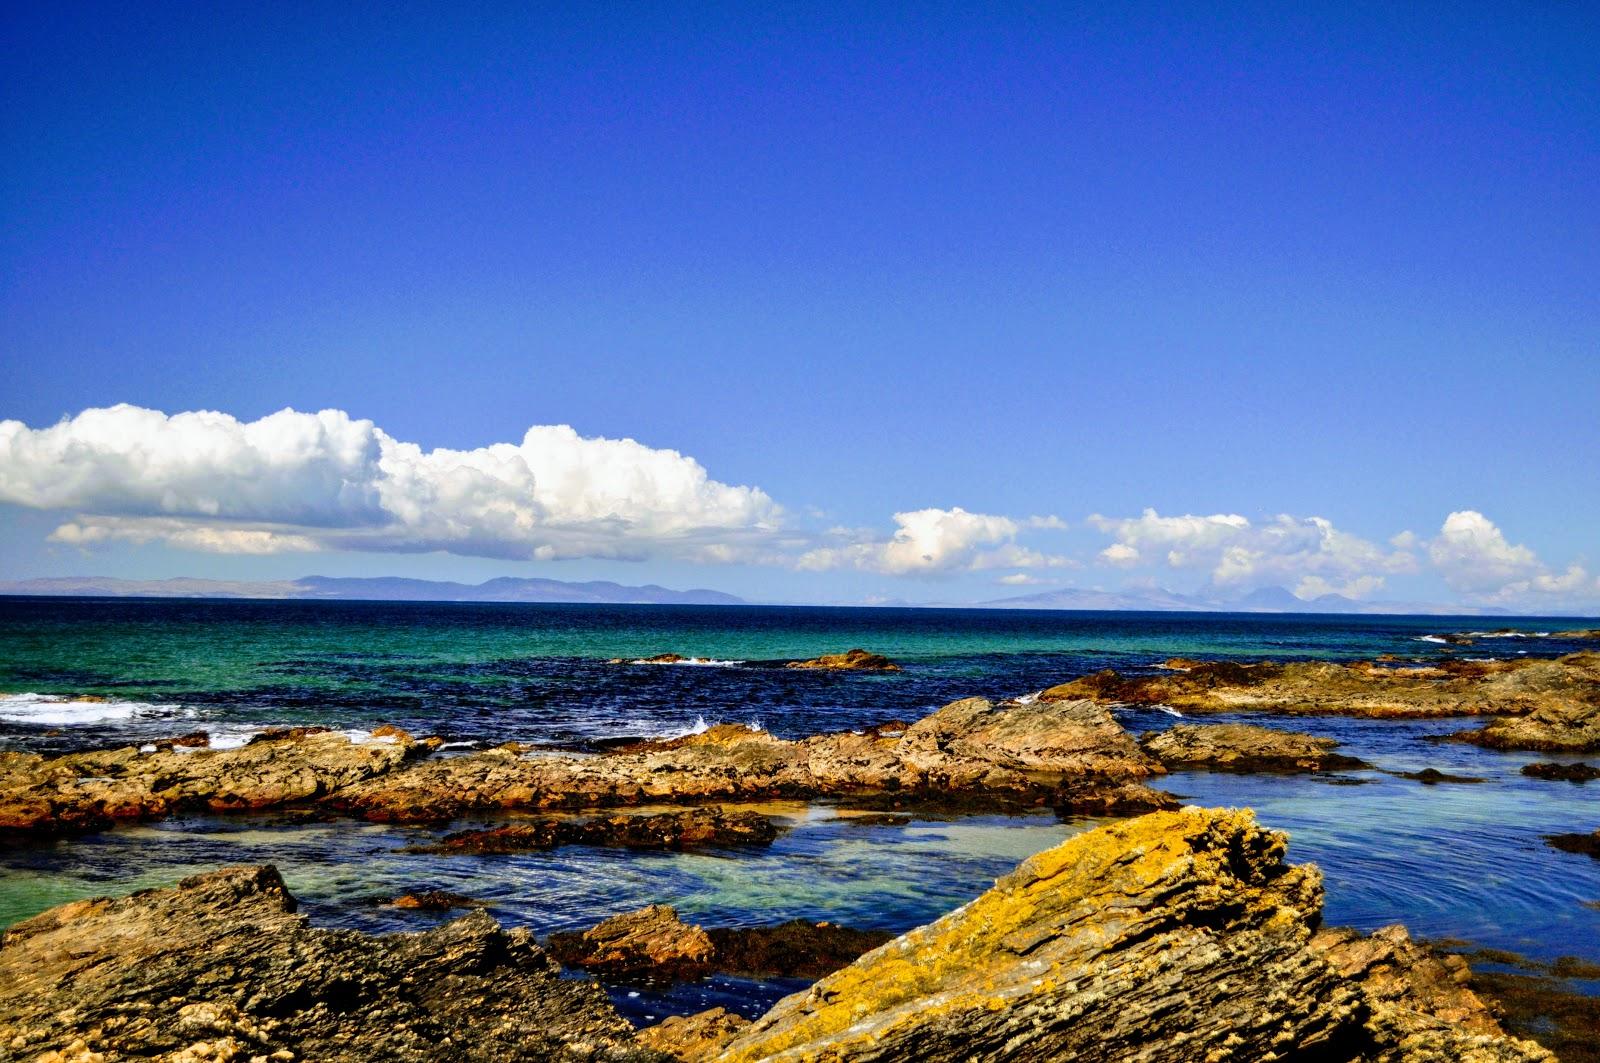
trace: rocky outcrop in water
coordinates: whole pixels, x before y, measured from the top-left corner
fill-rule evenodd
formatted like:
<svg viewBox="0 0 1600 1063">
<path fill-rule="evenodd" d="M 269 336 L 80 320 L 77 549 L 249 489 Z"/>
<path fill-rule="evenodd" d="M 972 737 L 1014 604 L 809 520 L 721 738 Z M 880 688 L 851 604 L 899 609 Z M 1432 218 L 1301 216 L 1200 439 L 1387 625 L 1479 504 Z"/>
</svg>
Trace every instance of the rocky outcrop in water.
<svg viewBox="0 0 1600 1063">
<path fill-rule="evenodd" d="M 712 971 L 761 977 L 798 977 L 819 978 L 840 968 L 894 936 L 885 932 L 858 930 L 826 922 L 812 922 L 797 919 L 769 927 L 714 928 L 709 931 L 682 921 L 674 909 L 661 904 L 612 917 L 585 931 L 551 934 L 546 947 L 561 964 L 614 975 L 695 978 Z"/>
<path fill-rule="evenodd" d="M 1140 746 L 1170 770 L 1201 768 L 1218 771 L 1284 773 L 1332 771 L 1371 768 L 1365 761 L 1333 752 L 1340 743 L 1332 739 L 1244 724 L 1176 725 L 1165 731 L 1145 734 L 1140 740 Z"/>
<path fill-rule="evenodd" d="M 841 654 L 827 654 L 812 659 L 788 662 L 785 667 L 800 670 L 897 672 L 902 670 L 901 666 L 884 656 L 856 648 Z"/>
<path fill-rule="evenodd" d="M 1102 707 L 1086 701 L 996 705 L 980 698 L 955 702 L 903 730 L 834 734 L 792 741 L 737 725 L 722 725 L 675 740 L 639 743 L 596 755 L 529 753 L 505 748 L 422 763 L 348 787 L 331 798 L 334 806 L 374 820 L 435 823 L 467 812 L 508 809 L 578 809 L 662 802 L 748 801 L 775 798 L 893 799 L 895 804 L 958 799 L 977 807 L 1056 805 L 1099 811 L 1140 810 L 1171 804 L 1171 799 L 1142 785 L 1142 780 L 1163 772 Z"/>
<path fill-rule="evenodd" d="M 1316 868 L 1284 864 L 1285 836 L 1259 828 L 1248 811 L 1185 809 L 1103 827 L 1029 859 L 978 899 L 928 926 L 903 935 L 773 1008 L 711 1056 L 720 1063 L 916 1059 L 925 1063 L 1019 1059 L 1083 1059 L 1172 1063 L 1306 1059 L 1325 1061 L 1551 1061 L 1547 1051 L 1501 1034 L 1481 1002 L 1455 984 L 1449 972 L 1417 970 L 1438 962 L 1396 933 L 1368 947 L 1343 938 L 1314 941 L 1323 894 Z M 1444 1001 L 1425 990 L 1447 983 L 1457 989 Z"/>
<path fill-rule="evenodd" d="M 1540 762 L 1526 765 L 1521 770 L 1522 775 L 1546 780 L 1582 783 L 1600 778 L 1600 768 L 1583 762 L 1573 763 Z"/>
<path fill-rule="evenodd" d="M 1570 750 L 1600 749 L 1600 653 L 1582 652 L 1555 659 L 1522 659 L 1506 661 L 1445 661 L 1423 666 L 1395 666 L 1372 662 L 1349 664 L 1314 662 L 1244 664 L 1170 659 L 1161 674 L 1131 677 L 1107 670 L 1043 691 L 1042 700 L 1089 698 L 1103 704 L 1164 705 L 1192 713 L 1256 711 L 1284 714 L 1339 715 L 1378 718 L 1425 718 L 1488 715 L 1516 716 L 1521 719 L 1499 720 L 1467 739 L 1500 748 Z"/>
<path fill-rule="evenodd" d="M 99 828 L 121 821 L 157 818 L 182 811 L 243 812 L 316 799 L 392 771 L 427 749 L 396 728 L 359 742 L 318 728 L 263 734 L 243 747 L 226 750 L 173 748 L 144 752 L 132 747 L 48 757 L 30 753 L 0 752 L 0 830 L 70 830 Z"/>
<path fill-rule="evenodd" d="M 448 834 L 437 843 L 414 847 L 409 851 L 450 855 L 489 855 L 548 850 L 563 845 L 582 845 L 661 850 L 677 850 L 714 846 L 769 845 L 780 833 L 770 818 L 752 811 L 729 811 L 711 806 L 644 815 L 611 815 L 582 819 L 539 819 L 491 828 L 466 830 Z"/>
<path fill-rule="evenodd" d="M 53 757 L 0 752 L 0 830 L 39 831 L 94 828 L 186 810 L 253 810 L 306 802 L 378 821 L 440 823 L 466 813 L 514 810 L 583 810 L 654 803 L 701 803 L 778 798 L 835 798 L 907 806 L 920 802 L 946 802 L 984 810 L 1042 806 L 1089 814 L 1109 814 L 1175 806 L 1175 801 L 1141 782 L 1164 769 L 1141 751 L 1105 708 L 1087 701 L 996 704 L 967 698 L 906 727 L 787 740 L 740 725 L 722 725 L 671 741 L 637 743 L 596 754 L 533 751 L 514 744 L 459 756 L 429 757 L 436 740 L 415 741 L 398 730 L 360 742 L 307 728 L 264 737 L 241 749 L 142 752 L 134 747 Z"/>
<path fill-rule="evenodd" d="M 1584 854 L 1600 860 L 1600 828 L 1592 833 L 1562 833 L 1546 835 L 1545 840 L 1553 847 L 1566 852 Z"/>
<path fill-rule="evenodd" d="M 634 1041 L 631 1030 L 595 984 L 561 977 L 559 969 L 524 930 L 504 931 L 487 915 L 478 911 L 428 932 L 380 936 L 310 927 L 273 867 L 232 868 L 187 879 L 174 888 L 71 903 L 11 927 L 0 941 L 0 1057 L 60 1063 L 132 1058 L 180 1061 L 312 1060 L 345 1063 L 458 1060 L 647 1061 L 662 1058 Z"/>
</svg>

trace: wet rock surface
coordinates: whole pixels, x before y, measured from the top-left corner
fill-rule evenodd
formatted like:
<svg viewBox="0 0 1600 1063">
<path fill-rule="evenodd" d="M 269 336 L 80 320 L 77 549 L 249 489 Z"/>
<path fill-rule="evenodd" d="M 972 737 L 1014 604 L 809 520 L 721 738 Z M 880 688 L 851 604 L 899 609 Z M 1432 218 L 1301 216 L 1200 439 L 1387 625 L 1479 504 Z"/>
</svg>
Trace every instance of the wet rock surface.
<svg viewBox="0 0 1600 1063">
<path fill-rule="evenodd" d="M 1321 878 L 1314 867 L 1284 864 L 1285 836 L 1259 828 L 1246 811 L 1186 809 L 1102 827 L 1031 858 L 977 900 L 927 926 L 903 935 L 774 1007 L 711 1057 L 724 1063 L 759 1060 L 976 1060 L 1073 1058 L 1154 1061 L 1303 1059 L 1332 1060 L 1551 1060 L 1543 1048 L 1502 1035 L 1487 1009 L 1446 970 L 1414 970 L 1440 961 L 1409 943 L 1399 930 L 1368 945 L 1358 938 L 1313 940 L 1321 906 Z"/>
<path fill-rule="evenodd" d="M 454 909 L 482 907 L 487 903 L 464 895 L 442 890 L 423 890 L 400 895 L 388 902 L 389 906 L 400 909 L 424 911 L 445 911 Z"/>
<path fill-rule="evenodd" d="M 1600 860 L 1600 828 L 1589 834 L 1579 833 L 1562 833 L 1545 835 L 1546 842 L 1553 847 L 1566 852 L 1588 855 Z"/>
<path fill-rule="evenodd" d="M 1530 777 L 1548 780 L 1581 783 L 1600 778 L 1600 769 L 1586 763 L 1569 763 L 1541 762 L 1523 766 L 1520 773 Z"/>
<path fill-rule="evenodd" d="M 1452 784 L 1480 784 L 1487 781 L 1481 777 L 1460 775 L 1444 772 L 1430 767 L 1410 772 L 1401 772 L 1393 773 L 1397 777 L 1419 782 L 1425 785 Z"/>
<path fill-rule="evenodd" d="M 648 814 L 620 814 L 581 819 L 543 819 L 510 825 L 450 833 L 436 844 L 413 847 L 411 851 L 436 854 L 487 855 L 547 850 L 563 845 L 584 845 L 647 849 L 683 849 L 715 846 L 766 845 L 774 841 L 780 832 L 770 818 L 755 812 L 738 810 L 730 812 L 715 806 Z"/>
<path fill-rule="evenodd" d="M 1339 744 L 1335 740 L 1247 724 L 1183 724 L 1164 731 L 1146 734 L 1140 740 L 1140 746 L 1170 770 L 1198 768 L 1237 772 L 1320 772 L 1370 768 L 1365 761 L 1333 752 Z"/>
<path fill-rule="evenodd" d="M 1243 664 L 1170 658 L 1160 674 L 1134 677 L 1107 670 L 1043 691 L 1045 700 L 1089 698 L 1101 703 L 1164 705 L 1189 713 L 1257 711 L 1283 714 L 1340 715 L 1376 718 L 1425 718 L 1488 715 L 1526 716 L 1530 722 L 1516 720 L 1496 721 L 1483 744 L 1509 748 L 1583 749 L 1600 740 L 1600 653 L 1582 652 L 1555 659 L 1484 661 L 1447 660 L 1421 666 L 1400 666 L 1374 662 L 1347 664 L 1312 662 Z M 1548 745 L 1516 744 L 1538 741 Z"/>
<path fill-rule="evenodd" d="M 636 1036 L 640 1043 L 682 1061 L 693 1061 L 711 1058 L 750 1023 L 748 1019 L 719 1007 L 689 1016 L 672 1016 L 658 1024 L 641 1029 Z"/>
<path fill-rule="evenodd" d="M 11 927 L 0 941 L 0 1049 L 5 1058 L 90 1061 L 96 1059 L 406 1061 L 461 1060 L 646 1061 L 662 1057 L 639 1045 L 596 984 L 567 978 L 525 931 L 505 931 L 480 911 L 424 933 L 371 936 L 308 926 L 277 872 L 269 866 L 227 869 L 186 879 L 174 888 L 71 903 Z"/>
</svg>

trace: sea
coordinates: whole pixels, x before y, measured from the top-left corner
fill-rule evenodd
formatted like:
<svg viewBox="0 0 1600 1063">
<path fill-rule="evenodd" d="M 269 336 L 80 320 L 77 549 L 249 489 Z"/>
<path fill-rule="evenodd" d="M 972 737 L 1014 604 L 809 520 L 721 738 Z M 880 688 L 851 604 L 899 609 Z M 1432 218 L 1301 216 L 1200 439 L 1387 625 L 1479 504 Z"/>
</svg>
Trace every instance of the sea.
<svg viewBox="0 0 1600 1063">
<path fill-rule="evenodd" d="M 52 752 L 139 743 L 204 729 L 216 747 L 241 744 L 266 727 L 319 724 L 358 734 L 385 723 L 445 739 L 444 756 L 510 741 L 586 749 L 624 738 L 681 735 L 721 722 L 749 723 L 788 738 L 918 718 L 959 697 L 1013 698 L 1101 669 L 1147 673 L 1171 656 L 1233 661 L 1552 656 L 1583 647 L 1545 634 L 1600 622 L 1570 618 L 1405 617 L 793 607 L 0 598 L 0 750 Z M 438 830 L 341 820 L 310 824 L 275 815 L 194 816 L 0 848 L 0 928 L 66 901 L 163 885 L 221 865 L 275 863 L 314 924 L 380 933 L 421 929 L 453 916 L 388 908 L 379 902 L 418 889 L 445 889 L 483 900 L 500 923 L 548 934 L 658 902 L 707 927 L 764 925 L 799 917 L 900 933 L 972 899 L 1024 858 L 1102 821 L 1042 814 L 857 822 L 825 804 L 776 803 L 765 808 L 788 828 L 770 849 L 647 854 L 578 847 L 509 856 L 441 856 L 406 852 Z M 1519 773 L 1527 762 L 1573 757 L 1497 752 L 1437 739 L 1476 723 L 1249 716 L 1231 718 L 1329 736 L 1376 769 L 1317 777 L 1178 772 L 1157 782 L 1190 804 L 1254 808 L 1262 823 L 1290 834 L 1290 860 L 1319 864 L 1326 879 L 1325 923 L 1369 930 L 1395 922 L 1452 947 L 1504 949 L 1544 963 L 1565 955 L 1600 963 L 1600 861 L 1550 848 L 1543 835 L 1600 828 L 1600 785 L 1533 780 Z M 718 976 L 686 984 L 615 981 L 606 986 L 622 1011 L 639 1024 L 720 1005 L 753 1016 L 804 982 Z M 898 674 L 789 671 L 782 662 L 860 647 L 901 662 Z M 1178 722 L 1162 709 L 1116 709 L 1120 722 L 1135 734 Z M 1427 768 L 1483 781 L 1429 785 L 1399 776 Z M 691 659 L 674 665 L 625 664 L 670 651 Z M 1480 631 L 1470 647 L 1444 643 L 1442 634 Z M 1575 981 L 1578 991 L 1600 994 L 1600 981 Z"/>
</svg>

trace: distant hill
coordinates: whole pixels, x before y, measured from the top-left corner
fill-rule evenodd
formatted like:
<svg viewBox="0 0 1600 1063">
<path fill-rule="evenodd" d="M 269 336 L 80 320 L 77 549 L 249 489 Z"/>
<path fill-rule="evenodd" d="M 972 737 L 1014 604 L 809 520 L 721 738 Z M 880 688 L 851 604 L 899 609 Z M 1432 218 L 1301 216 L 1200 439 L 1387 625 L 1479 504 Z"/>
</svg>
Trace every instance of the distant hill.
<svg viewBox="0 0 1600 1063">
<path fill-rule="evenodd" d="M 184 578 L 161 580 L 132 580 L 92 577 L 42 578 L 0 584 L 0 595 L 81 596 L 188 598 L 242 598 L 296 600 L 361 600 L 459 602 L 527 602 L 616 604 L 746 604 L 741 597 L 706 589 L 677 591 L 655 585 L 630 586 L 608 581 L 570 582 L 551 579 L 502 577 L 475 584 L 391 577 L 357 578 L 310 576 L 295 580 L 275 581 L 233 581 Z"/>
</svg>

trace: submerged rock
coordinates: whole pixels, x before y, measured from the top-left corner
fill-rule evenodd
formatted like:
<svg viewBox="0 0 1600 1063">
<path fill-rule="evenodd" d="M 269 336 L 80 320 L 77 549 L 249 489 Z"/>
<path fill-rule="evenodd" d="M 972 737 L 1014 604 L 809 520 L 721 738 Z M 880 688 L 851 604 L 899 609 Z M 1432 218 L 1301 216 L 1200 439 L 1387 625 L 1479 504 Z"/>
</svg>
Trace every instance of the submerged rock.
<svg viewBox="0 0 1600 1063">
<path fill-rule="evenodd" d="M 1548 1052 L 1500 1033 L 1488 1011 L 1466 990 L 1438 999 L 1419 990 L 1452 980 L 1450 974 L 1412 970 L 1437 961 L 1396 934 L 1371 947 L 1378 959 L 1355 955 L 1350 940 L 1313 942 L 1322 900 L 1320 875 L 1314 867 L 1285 865 L 1286 836 L 1259 828 L 1249 812 L 1189 808 L 1102 827 L 1029 859 L 978 899 L 925 927 L 903 935 L 774 1007 L 711 1057 L 723 1063 L 763 1060 L 890 1060 L 949 1061 L 1071 1058 L 1181 1063 L 1279 1059 L 1549 1061 Z"/>
<path fill-rule="evenodd" d="M 838 671 L 874 671 L 897 672 L 902 670 L 901 666 L 884 656 L 856 648 L 841 654 L 826 654 L 813 659 L 788 662 L 785 667 L 792 669 Z"/>
<path fill-rule="evenodd" d="M 1576 744 L 1542 746 L 1506 745 L 1502 748 L 1579 748 L 1600 738 L 1600 653 L 1582 652 L 1560 658 L 1478 662 L 1449 660 L 1423 666 L 1397 667 L 1371 662 L 1348 664 L 1313 662 L 1247 664 L 1170 659 L 1162 675 L 1126 676 L 1107 670 L 1043 691 L 1044 700 L 1090 698 L 1101 703 L 1168 706 L 1190 713 L 1257 711 L 1285 714 L 1340 715 L 1380 718 L 1427 718 L 1484 715 L 1526 716 L 1543 722 L 1528 732 L 1527 739 Z M 1504 736 L 1511 741 L 1518 720 L 1496 722 L 1514 728 Z"/>
<path fill-rule="evenodd" d="M 483 907 L 486 903 L 464 895 L 442 890 L 425 890 L 401 895 L 388 902 L 391 907 L 410 910 L 429 911 L 443 911 L 461 908 Z"/>
<path fill-rule="evenodd" d="M 82 1060 L 159 1057 L 188 1060 L 434 1061 L 445 1058 L 468 1060 L 639 1061 L 661 1058 L 634 1042 L 631 1030 L 594 983 L 567 979 L 524 930 L 503 931 L 487 914 L 476 912 L 427 932 L 375 936 L 309 926 L 274 867 L 233 868 L 185 879 L 177 887 L 66 904 L 8 929 L 0 943 L 0 1053 L 18 1059 Z"/>
<path fill-rule="evenodd" d="M 1600 769 L 1586 763 L 1571 763 L 1542 762 L 1525 765 L 1521 770 L 1522 775 L 1547 780 L 1583 783 L 1600 777 Z"/>
<path fill-rule="evenodd" d="M 1485 779 L 1481 777 L 1450 774 L 1430 767 L 1410 772 L 1399 772 L 1393 773 L 1397 777 L 1419 782 L 1425 785 L 1435 785 L 1443 783 L 1452 784 L 1476 784 L 1485 783 Z"/>
<path fill-rule="evenodd" d="M 714 928 L 708 932 L 715 949 L 712 966 L 717 970 L 729 973 L 763 977 L 793 977 L 818 978 L 837 970 L 895 936 L 885 931 L 861 930 L 830 923 L 796 919 L 770 927 Z"/>
<path fill-rule="evenodd" d="M 412 852 L 450 854 L 502 854 L 546 850 L 563 845 L 585 845 L 648 849 L 682 849 L 698 847 L 771 844 L 779 832 L 769 817 L 751 811 L 729 811 L 713 806 L 644 815 L 612 815 L 583 819 L 544 819 L 498 827 L 460 831 L 445 836 L 439 843 L 411 848 Z"/>
<path fill-rule="evenodd" d="M 1600 860 L 1600 828 L 1591 834 L 1576 833 L 1562 833 L 1546 835 L 1545 839 L 1548 844 L 1562 851 L 1587 855 Z"/>
<path fill-rule="evenodd" d="M 1317 772 L 1371 768 L 1365 761 L 1332 752 L 1340 744 L 1332 739 L 1244 724 L 1187 724 L 1143 735 L 1140 746 L 1169 769 L 1205 768 L 1212 770 L 1239 772 Z"/>
</svg>

